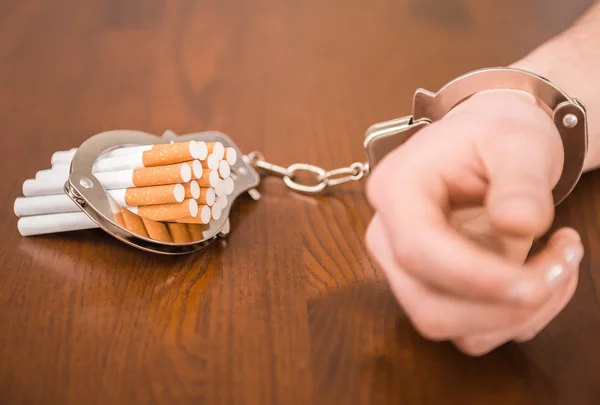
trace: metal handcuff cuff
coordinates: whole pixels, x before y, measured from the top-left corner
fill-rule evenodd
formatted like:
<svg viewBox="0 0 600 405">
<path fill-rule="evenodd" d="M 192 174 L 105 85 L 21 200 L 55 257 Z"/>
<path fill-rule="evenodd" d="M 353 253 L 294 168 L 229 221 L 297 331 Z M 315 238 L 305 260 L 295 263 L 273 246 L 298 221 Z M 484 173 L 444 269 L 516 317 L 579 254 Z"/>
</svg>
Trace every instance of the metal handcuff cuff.
<svg viewBox="0 0 600 405">
<path fill-rule="evenodd" d="M 479 70 L 468 73 L 453 80 L 436 93 L 420 89 L 415 92 L 412 115 L 373 125 L 368 129 L 364 143 L 367 159 L 365 163 L 357 162 L 347 167 L 329 171 L 309 164 L 297 163 L 286 168 L 269 163 L 256 151 L 245 156 L 230 138 L 219 132 L 206 132 L 176 136 L 157 136 L 137 131 L 110 131 L 93 136 L 83 143 L 74 155 L 65 191 L 86 215 L 106 232 L 124 242 L 146 251 L 165 254 L 184 254 L 200 250 L 218 238 L 227 236 L 230 231 L 229 213 L 232 203 L 227 206 L 219 220 L 213 221 L 202 228 L 201 237 L 186 243 L 164 242 L 134 233 L 121 225 L 114 219 L 115 203 L 91 170 L 95 161 L 105 151 L 125 145 L 147 145 L 189 141 L 220 142 L 226 147 L 233 148 L 243 157 L 231 166 L 231 175 L 234 180 L 234 188 L 229 198 L 231 202 L 244 193 L 248 193 L 256 201 L 261 197 L 256 188 L 260 182 L 259 170 L 282 177 L 286 185 L 294 191 L 311 194 L 319 193 L 329 186 L 362 179 L 390 152 L 400 146 L 424 127 L 441 119 L 459 103 L 478 92 L 495 89 L 508 89 L 524 91 L 534 96 L 552 111 L 552 118 L 560 134 L 564 148 L 565 161 L 562 176 L 553 190 L 555 204 L 562 202 L 571 192 L 581 176 L 587 151 L 587 125 L 586 112 L 581 102 L 569 96 L 549 81 L 533 73 L 513 68 L 500 67 Z M 313 173 L 317 182 L 309 185 L 297 182 L 297 174 L 303 171 Z"/>
</svg>

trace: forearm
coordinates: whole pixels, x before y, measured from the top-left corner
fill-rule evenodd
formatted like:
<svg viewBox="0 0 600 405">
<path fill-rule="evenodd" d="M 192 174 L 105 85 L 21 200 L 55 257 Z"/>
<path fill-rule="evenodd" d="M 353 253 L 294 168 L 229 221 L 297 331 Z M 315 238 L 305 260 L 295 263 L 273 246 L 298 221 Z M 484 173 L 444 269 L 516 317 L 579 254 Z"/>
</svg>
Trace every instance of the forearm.
<svg viewBox="0 0 600 405">
<path fill-rule="evenodd" d="M 598 2 L 569 29 L 558 36 L 550 40 L 519 61 L 512 66 L 531 71 L 549 79 L 570 95 L 582 101 L 586 108 L 588 115 L 589 147 L 585 167 L 586 172 L 600 167 L 600 2 Z"/>
</svg>

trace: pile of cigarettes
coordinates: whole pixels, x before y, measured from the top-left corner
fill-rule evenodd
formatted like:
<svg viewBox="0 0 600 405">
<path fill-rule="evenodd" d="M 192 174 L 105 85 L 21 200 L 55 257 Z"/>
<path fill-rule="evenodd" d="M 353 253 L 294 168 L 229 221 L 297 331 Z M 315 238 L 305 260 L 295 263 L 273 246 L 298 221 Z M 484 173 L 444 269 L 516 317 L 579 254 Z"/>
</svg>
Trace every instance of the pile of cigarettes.
<svg viewBox="0 0 600 405">
<path fill-rule="evenodd" d="M 237 151 L 232 148 L 225 148 L 221 142 L 190 141 L 177 143 L 121 147 L 104 153 L 95 161 L 92 171 L 112 199 L 114 219 L 117 224 L 135 234 L 164 242 L 185 243 L 200 240 L 207 224 L 220 219 L 222 211 L 228 204 L 227 196 L 234 192 L 234 182 L 231 176 L 231 166 L 237 162 Z M 27 179 L 23 185 L 23 196 L 15 199 L 14 212 L 19 217 L 18 228 L 21 235 L 26 236 L 89 229 L 98 227 L 63 190 L 69 176 L 70 166 L 77 149 L 54 152 L 51 161 L 52 168 L 37 172 L 35 179 Z"/>
</svg>

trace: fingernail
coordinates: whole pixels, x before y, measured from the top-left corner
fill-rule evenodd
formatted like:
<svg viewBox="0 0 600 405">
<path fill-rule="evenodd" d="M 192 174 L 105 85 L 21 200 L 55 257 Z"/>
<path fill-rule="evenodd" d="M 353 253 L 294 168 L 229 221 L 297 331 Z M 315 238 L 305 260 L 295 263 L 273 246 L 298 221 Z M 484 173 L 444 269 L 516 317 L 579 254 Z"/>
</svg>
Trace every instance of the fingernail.
<svg viewBox="0 0 600 405">
<path fill-rule="evenodd" d="M 557 285 L 561 284 L 564 279 L 566 279 L 567 271 L 565 267 L 560 264 L 553 264 L 550 268 L 545 275 L 545 280 L 548 286 L 552 289 L 556 287 Z"/>
<path fill-rule="evenodd" d="M 565 261 L 570 264 L 575 266 L 579 265 L 583 257 L 584 252 L 581 246 L 570 246 L 565 248 L 563 253 Z"/>
<path fill-rule="evenodd" d="M 532 281 L 528 280 L 522 280 L 512 287 L 509 292 L 509 298 L 516 302 L 527 304 L 536 302 L 539 295 L 539 289 L 537 284 Z"/>
</svg>

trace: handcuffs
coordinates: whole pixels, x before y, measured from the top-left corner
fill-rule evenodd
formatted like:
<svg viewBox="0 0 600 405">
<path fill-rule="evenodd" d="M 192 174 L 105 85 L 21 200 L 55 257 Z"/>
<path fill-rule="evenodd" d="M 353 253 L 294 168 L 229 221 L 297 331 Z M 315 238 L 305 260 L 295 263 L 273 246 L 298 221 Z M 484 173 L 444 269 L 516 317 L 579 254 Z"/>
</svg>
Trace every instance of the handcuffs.
<svg viewBox="0 0 600 405">
<path fill-rule="evenodd" d="M 329 171 L 313 165 L 298 163 L 286 168 L 267 162 L 260 153 L 255 152 L 245 155 L 229 137 L 219 132 L 212 131 L 178 136 L 157 136 L 137 131 L 109 131 L 91 137 L 80 146 L 74 156 L 64 191 L 99 227 L 117 239 L 142 250 L 164 254 L 183 254 L 198 251 L 220 237 L 226 237 L 231 229 L 229 218 L 231 204 L 225 208 L 220 219 L 207 225 L 203 231 L 201 239 L 188 243 L 168 243 L 135 234 L 117 223 L 112 215 L 115 203 L 91 171 L 94 163 L 103 152 L 125 145 L 146 145 L 193 140 L 209 142 L 219 141 L 227 147 L 234 148 L 243 159 L 239 159 L 230 169 L 234 180 L 234 191 L 229 198 L 233 201 L 246 192 L 256 201 L 261 197 L 257 189 L 261 178 L 258 170 L 281 176 L 287 186 L 293 190 L 309 194 L 316 194 L 331 186 L 364 178 L 388 153 L 397 148 L 425 127 L 441 119 L 460 102 L 479 92 L 495 89 L 521 90 L 531 94 L 548 107 L 563 143 L 565 159 L 562 174 L 553 191 L 554 203 L 559 204 L 568 196 L 577 183 L 582 173 L 587 152 L 588 139 L 586 111 L 582 103 L 568 95 L 548 80 L 530 72 L 514 68 L 498 67 L 473 71 L 448 82 L 436 94 L 419 88 L 414 95 L 412 115 L 376 124 L 367 129 L 364 145 L 367 162 L 356 162 L 347 167 Z M 305 184 L 297 182 L 297 174 L 302 171 L 312 172 L 316 178 L 315 184 Z"/>
</svg>

